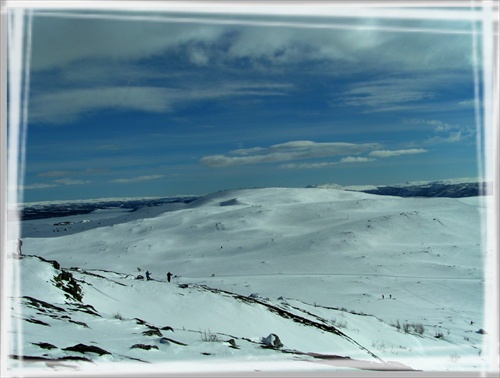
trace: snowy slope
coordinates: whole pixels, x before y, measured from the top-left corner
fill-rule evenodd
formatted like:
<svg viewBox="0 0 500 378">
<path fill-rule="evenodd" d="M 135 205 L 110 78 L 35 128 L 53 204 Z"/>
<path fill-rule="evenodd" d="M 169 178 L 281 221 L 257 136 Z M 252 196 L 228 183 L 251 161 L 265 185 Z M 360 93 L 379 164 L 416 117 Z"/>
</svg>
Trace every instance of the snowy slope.
<svg viewBox="0 0 500 378">
<path fill-rule="evenodd" d="M 155 216 L 145 217 L 141 211 L 107 218 L 109 224 L 96 225 L 98 218 L 92 218 L 92 225 L 79 232 L 55 225 L 61 218 L 25 222 L 23 252 L 29 256 L 13 263 L 20 264 L 22 287 L 20 296 L 34 298 L 62 308 L 73 321 L 50 316 L 24 297 L 22 311 L 13 315 L 22 322 L 15 332 L 23 336 L 23 341 L 13 345 L 12 354 L 56 358 L 78 354 L 100 364 L 140 360 L 138 369 L 155 368 L 143 361 L 168 364 L 168 369 L 185 368 L 174 364 L 180 361 L 199 361 L 205 369 L 221 370 L 220 360 L 236 362 L 242 370 L 272 369 L 264 363 L 282 362 L 287 370 L 329 370 L 394 368 L 443 371 L 484 370 L 489 362 L 484 352 L 490 336 L 476 332 L 483 326 L 485 299 L 483 295 L 485 250 L 483 246 L 481 224 L 485 209 L 480 198 L 397 198 L 331 189 L 297 189 L 267 188 L 219 192 L 189 203 L 155 208 Z M 70 274 L 81 289 L 82 300 L 67 298 L 53 279 L 63 273 Z M 62 350 L 79 343 L 98 346 L 111 354 L 81 353 Z M 263 348 L 262 341 L 271 334 L 277 334 L 283 346 L 275 349 Z M 97 315 L 75 310 L 74 306 L 90 306 Z M 147 269 L 155 281 L 137 280 Z M 161 335 L 143 336 L 145 328 L 160 331 Z M 158 347 L 148 350 L 130 347 L 138 343 Z M 91 363 L 70 361 L 80 369 L 88 369 Z M 59 262 L 59 270 L 35 256 Z M 47 350 L 33 343 L 50 343 L 58 348 Z M 165 282 L 169 270 L 175 275 L 171 283 Z M 333 355 L 352 359 L 326 359 L 323 355 Z M 29 316 L 50 325 L 28 321 Z M 35 362 L 31 366 L 45 368 L 45 363 Z M 231 347 L 229 340 L 233 338 L 239 349 Z M 97 215 L 88 213 L 83 219 Z M 174 330 L 160 330 L 167 326 Z"/>
</svg>

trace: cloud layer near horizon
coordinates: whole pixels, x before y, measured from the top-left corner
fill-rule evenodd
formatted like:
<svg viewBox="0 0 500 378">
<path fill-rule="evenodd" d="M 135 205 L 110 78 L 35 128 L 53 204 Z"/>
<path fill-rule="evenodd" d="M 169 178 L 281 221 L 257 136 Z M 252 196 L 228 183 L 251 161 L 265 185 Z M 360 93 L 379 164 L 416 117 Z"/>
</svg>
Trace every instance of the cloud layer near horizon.
<svg viewBox="0 0 500 378">
<path fill-rule="evenodd" d="M 306 159 L 323 158 L 342 155 L 349 155 L 358 154 L 378 148 L 380 145 L 376 143 L 357 144 L 332 142 L 326 143 L 318 143 L 311 141 L 291 141 L 285 143 L 273 145 L 269 147 L 256 147 L 248 149 L 242 149 L 230 151 L 228 155 L 212 155 L 201 158 L 200 162 L 205 165 L 211 167 L 222 167 L 252 164 L 282 162 Z M 233 156 L 235 155 L 245 155 L 243 156 Z"/>
<path fill-rule="evenodd" d="M 121 179 L 117 179 L 111 180 L 111 182 L 116 183 L 130 183 L 146 181 L 155 180 L 164 177 L 164 175 L 158 175 L 160 174 L 156 175 L 148 175 L 135 177 L 131 178 Z"/>
<path fill-rule="evenodd" d="M 427 150 L 423 149 L 409 149 L 405 150 L 382 150 L 372 151 L 369 155 L 369 156 L 376 157 L 381 157 L 381 158 L 398 156 L 405 155 L 418 154 L 427 152 Z"/>
</svg>

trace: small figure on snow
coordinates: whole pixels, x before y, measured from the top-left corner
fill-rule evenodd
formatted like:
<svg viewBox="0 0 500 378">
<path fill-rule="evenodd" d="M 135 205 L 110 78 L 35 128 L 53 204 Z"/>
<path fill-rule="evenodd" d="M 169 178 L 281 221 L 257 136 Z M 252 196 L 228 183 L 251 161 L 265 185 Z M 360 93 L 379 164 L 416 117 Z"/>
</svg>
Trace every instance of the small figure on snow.
<svg viewBox="0 0 500 378">
<path fill-rule="evenodd" d="M 167 273 L 167 279 L 169 283 L 171 280 L 171 278 L 173 274 L 170 272 Z"/>
<path fill-rule="evenodd" d="M 22 251 L 22 247 L 23 243 L 21 239 L 18 239 L 17 248 L 18 257 L 20 257 L 20 259 L 23 255 Z"/>
<path fill-rule="evenodd" d="M 390 294 L 389 298 L 392 299 L 392 294 Z"/>
<path fill-rule="evenodd" d="M 382 299 L 384 299 L 384 295 L 382 293 Z"/>
<path fill-rule="evenodd" d="M 146 279 L 149 280 L 151 280 L 151 276 L 150 278 L 151 273 L 148 271 L 146 271 L 145 276 L 146 274 Z"/>
</svg>

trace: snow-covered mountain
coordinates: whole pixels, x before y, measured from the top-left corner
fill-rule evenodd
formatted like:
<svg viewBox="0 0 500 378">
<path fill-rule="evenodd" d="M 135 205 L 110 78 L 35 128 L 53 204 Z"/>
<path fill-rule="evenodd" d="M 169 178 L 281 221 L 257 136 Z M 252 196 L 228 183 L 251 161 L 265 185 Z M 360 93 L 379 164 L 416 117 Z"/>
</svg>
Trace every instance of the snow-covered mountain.
<svg viewBox="0 0 500 378">
<path fill-rule="evenodd" d="M 343 190 L 356 191 L 372 194 L 385 195 L 404 197 L 440 197 L 459 198 L 483 195 L 491 195 L 493 192 L 493 182 L 483 181 L 476 178 L 462 178 L 456 179 L 433 181 L 427 181 L 409 182 L 391 185 L 370 185 L 348 186 L 343 186 L 336 184 L 310 185 L 311 188 L 326 188 Z"/>
<path fill-rule="evenodd" d="M 172 197 L 156 197 L 134 198 L 111 198 L 88 200 L 74 200 L 47 202 L 47 201 L 35 203 L 27 203 L 22 206 L 20 213 L 22 220 L 27 220 L 48 218 L 88 214 L 100 209 L 119 208 L 130 211 L 134 211 L 141 208 L 158 206 L 163 204 L 188 203 L 197 198 L 197 196 L 176 196 Z"/>
<path fill-rule="evenodd" d="M 188 203 L 201 196 L 191 195 L 176 195 L 178 196 L 164 197 L 122 198 L 111 198 L 37 202 L 25 203 L 21 207 L 20 216 L 21 220 L 28 220 L 89 214 L 102 209 L 118 208 L 131 211 L 146 207 L 153 207 L 165 204 Z M 463 178 L 437 181 L 421 181 L 390 185 L 371 185 L 343 186 L 335 184 L 311 185 L 307 188 L 323 188 L 363 192 L 373 194 L 388 195 L 404 197 L 444 197 L 457 198 L 491 194 L 493 189 L 492 182 L 482 181 L 476 178 Z"/>
<path fill-rule="evenodd" d="M 100 371 L 107 369 L 126 372 L 137 371 L 301 371 L 376 370 L 479 371 L 491 369 L 489 346 L 493 340 L 486 320 L 484 285 L 488 272 L 483 268 L 488 255 L 481 226 L 488 210 L 481 197 L 455 198 L 403 198 L 343 190 L 311 188 L 298 189 L 268 188 L 217 192 L 189 202 L 164 203 L 131 211 L 122 208 L 100 209 L 88 214 L 22 221 L 23 258 L 8 260 L 20 278 L 19 291 L 11 299 L 13 326 L 8 363 L 14 372 L 27 369 Z M 151 272 L 152 281 L 144 280 L 146 270 Z M 173 272 L 172 282 L 167 282 L 167 272 Z"/>
</svg>

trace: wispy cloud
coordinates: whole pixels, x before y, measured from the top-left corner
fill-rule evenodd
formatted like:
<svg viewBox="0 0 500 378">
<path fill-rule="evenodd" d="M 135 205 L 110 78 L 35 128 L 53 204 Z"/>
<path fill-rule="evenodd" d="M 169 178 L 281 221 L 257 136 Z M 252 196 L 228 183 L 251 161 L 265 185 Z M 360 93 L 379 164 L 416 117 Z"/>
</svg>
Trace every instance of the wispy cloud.
<svg viewBox="0 0 500 378">
<path fill-rule="evenodd" d="M 472 99 L 470 100 L 466 100 L 458 102 L 458 105 L 461 107 L 471 108 L 475 107 L 476 103 L 476 100 Z"/>
<path fill-rule="evenodd" d="M 403 78 L 396 79 L 387 78 L 389 79 L 378 80 L 362 83 L 353 84 L 350 89 L 346 90 L 343 96 L 332 105 L 339 103 L 345 105 L 351 106 L 372 108 L 371 111 L 389 111 L 406 109 L 411 105 L 424 100 L 431 100 L 435 95 L 432 87 L 425 85 L 421 82 L 417 82 L 413 79 Z"/>
<path fill-rule="evenodd" d="M 405 122 L 408 124 L 416 125 L 429 126 L 436 132 L 441 132 L 448 131 L 450 130 L 459 128 L 459 126 L 457 125 L 453 125 L 449 123 L 438 120 L 434 120 L 433 118 L 432 120 L 426 119 L 415 118 L 411 119 L 407 119 Z"/>
<path fill-rule="evenodd" d="M 298 163 L 284 164 L 279 166 L 278 168 L 283 169 L 320 169 L 329 167 L 334 166 L 340 164 L 337 162 L 321 162 L 319 163 Z"/>
<path fill-rule="evenodd" d="M 77 18 L 39 17 L 35 14 L 36 19 L 33 46 L 33 54 L 35 58 L 31 64 L 33 70 L 45 70 L 52 69 L 77 62 L 92 59 L 99 62 L 106 60 L 110 61 L 131 60 L 135 61 L 159 54 L 170 48 L 194 42 L 209 44 L 218 40 L 227 30 L 223 27 L 199 25 L 195 28 L 190 24 L 162 22 L 134 21 L 111 22 L 105 17 L 101 19 L 96 17 L 81 19 Z"/>
<path fill-rule="evenodd" d="M 311 163 L 293 164 L 295 163 L 290 164 L 286 164 L 279 166 L 279 168 L 286 169 L 318 169 L 325 168 L 341 164 L 358 163 L 364 163 L 376 160 L 372 158 L 360 157 L 355 157 L 349 156 L 344 158 L 339 161 L 335 162 L 325 162 Z"/>
<path fill-rule="evenodd" d="M 277 168 L 286 169 L 316 169 L 327 168 L 332 166 L 341 164 L 358 163 L 365 163 L 376 160 L 374 159 L 365 157 L 361 157 L 347 156 L 347 157 L 340 159 L 340 161 L 323 162 L 315 163 L 302 163 L 298 164 L 294 163 L 288 164 L 282 164 Z"/>
<path fill-rule="evenodd" d="M 34 183 L 36 184 L 24 185 L 23 188 L 25 190 L 32 190 L 43 189 L 60 186 L 56 184 L 40 183 Z"/>
<path fill-rule="evenodd" d="M 465 138 L 464 137 L 461 131 L 453 131 L 455 132 L 451 132 L 446 136 L 435 136 L 426 140 L 425 143 L 428 144 L 450 143 L 456 143 L 461 141 Z"/>
<path fill-rule="evenodd" d="M 427 152 L 427 150 L 423 149 L 406 149 L 404 150 L 379 150 L 370 152 L 369 155 L 370 156 L 382 158 L 414 154 L 418 154 Z"/>
<path fill-rule="evenodd" d="M 332 106 L 343 106 L 364 107 L 363 111 L 367 113 L 382 112 L 416 109 L 420 111 L 442 110 L 443 106 L 451 106 L 456 110 L 457 106 L 456 102 L 448 104 L 450 88 L 456 87 L 456 83 L 467 81 L 466 75 L 467 71 L 452 71 L 445 73 L 440 71 L 430 72 L 419 70 L 409 73 L 403 70 L 396 69 L 381 76 L 375 74 L 373 79 L 353 82 L 346 87 L 340 95 L 331 101 Z"/>
<path fill-rule="evenodd" d="M 80 170 L 75 170 L 71 171 L 65 170 L 56 170 L 44 172 L 37 174 L 37 177 L 56 177 L 82 175 L 87 175 L 102 174 L 107 172 L 110 170 L 103 168 L 88 168 L 90 169 Z"/>
<path fill-rule="evenodd" d="M 318 18 L 302 19 L 302 25 L 309 24 L 310 28 L 282 27 L 278 28 L 238 26 L 237 18 L 227 25 L 174 22 L 170 19 L 150 15 L 157 22 L 147 22 L 147 16 L 137 20 L 124 18 L 119 22 L 111 22 L 105 17 L 68 18 L 36 17 L 33 50 L 34 60 L 31 64 L 34 70 L 45 70 L 91 59 L 98 62 L 128 60 L 138 61 L 173 50 L 184 52 L 193 64 L 204 65 L 215 60 L 219 63 L 224 60 L 247 59 L 251 60 L 264 59 L 269 63 L 278 64 L 315 59 L 354 62 L 364 61 L 387 65 L 389 70 L 395 67 L 427 69 L 432 70 L 437 67 L 452 68 L 469 63 L 471 59 L 466 51 L 470 50 L 470 24 L 462 21 L 452 22 L 448 21 L 445 28 L 436 20 L 414 20 L 411 24 L 412 31 L 453 29 L 464 33 L 457 35 L 442 35 L 438 39 L 434 33 L 400 33 L 408 29 L 408 22 L 402 22 L 396 27 L 393 19 L 388 23 L 384 20 L 364 17 L 356 18 L 360 9 L 347 22 L 338 17 L 335 23 L 328 21 L 330 28 L 317 28 Z M 296 19 L 279 16 L 279 22 L 293 21 L 290 25 L 297 24 Z M 244 24 L 245 18 L 238 18 Z M 419 64 L 423 60 L 427 65 Z M 49 40 L 53 43 L 42 43 Z M 333 33 L 331 27 L 336 27 Z M 367 55 L 373 59 L 367 60 Z"/>
<path fill-rule="evenodd" d="M 90 180 L 83 180 L 67 178 L 63 178 L 57 179 L 49 183 L 36 183 L 28 185 L 24 185 L 22 189 L 26 190 L 43 189 L 57 187 L 61 186 L 76 185 L 82 185 L 87 184 L 91 182 Z M 65 174 L 68 172 L 58 171 L 53 171 L 51 172 L 47 172 L 44 174 L 40 174 L 37 176 L 46 177 L 59 177 L 62 173 Z"/>
<path fill-rule="evenodd" d="M 446 140 L 448 142 L 454 143 L 459 141 L 462 140 L 462 132 L 460 131 L 456 131 L 458 132 L 451 132 Z"/>
<path fill-rule="evenodd" d="M 457 124 L 453 124 L 437 120 L 415 119 L 410 119 L 405 122 L 412 124 L 416 124 L 425 126 L 429 126 L 434 130 L 435 135 L 429 138 L 424 141 L 425 144 L 456 143 L 463 141 L 464 139 L 468 139 L 474 136 L 476 131 L 473 127 L 467 126 L 462 126 Z"/>
<path fill-rule="evenodd" d="M 361 163 L 374 161 L 375 159 L 368 158 L 364 157 L 353 157 L 349 156 L 349 157 L 342 158 L 340 162 L 343 163 Z"/>
<path fill-rule="evenodd" d="M 52 92 L 34 93 L 30 100 L 30 119 L 34 121 L 61 124 L 73 121 L 82 114 L 105 109 L 126 109 L 157 113 L 170 112 L 175 103 L 228 96 L 282 96 L 287 94 L 289 83 L 224 83 L 218 74 L 215 83 L 208 85 L 209 75 L 204 75 L 207 87 L 180 87 L 176 82 L 192 82 L 193 67 L 208 67 L 234 73 L 237 67 L 259 68 L 261 73 L 276 70 L 289 73 L 300 64 L 320 61 L 328 75 L 386 70 L 390 72 L 407 72 L 418 69 L 423 78 L 438 68 L 470 69 L 470 35 L 449 35 L 436 38 L 434 34 L 389 32 L 383 29 L 385 21 L 353 18 L 349 27 L 333 30 L 313 28 L 317 20 L 310 20 L 311 28 L 277 28 L 240 26 L 236 21 L 233 25 L 211 25 L 200 23 L 183 23 L 133 21 L 109 22 L 104 19 L 71 19 L 39 17 L 35 24 L 31 68 L 35 73 L 58 72 L 57 79 L 46 83 Z M 345 92 L 342 104 L 370 107 L 370 111 L 385 111 L 405 109 L 412 103 L 433 98 L 436 82 L 423 86 L 421 78 L 392 78 L 387 74 L 383 79 L 357 84 Z M 158 69 L 156 65 L 142 64 L 152 57 L 160 57 L 166 62 L 175 55 L 175 60 L 184 59 L 184 67 L 173 65 L 172 69 Z M 429 21 L 414 21 L 415 29 L 426 28 Z M 468 30 L 467 25 L 457 24 L 459 30 Z M 54 92 L 54 82 L 61 86 Z"/>
<path fill-rule="evenodd" d="M 65 90 L 49 93 L 34 95 L 31 104 L 32 109 L 29 114 L 31 122 L 41 122 L 58 124 L 62 124 L 73 121 L 82 115 L 91 112 L 110 108 L 117 109 L 146 111 L 149 112 L 163 112 L 171 110 L 171 106 L 168 100 L 172 95 L 170 90 L 162 88 L 152 87 L 111 87 L 89 88 Z"/>
<path fill-rule="evenodd" d="M 31 109 L 29 115 L 31 122 L 58 124 L 66 124 L 74 121 L 83 116 L 104 110 L 140 111 L 150 113 L 165 113 L 172 112 L 176 106 L 207 100 L 239 96 L 254 96 L 263 97 L 287 95 L 289 91 L 293 89 L 292 85 L 286 84 L 265 82 L 259 83 L 228 83 L 214 87 L 204 84 L 174 88 L 146 86 L 118 86 L 83 88 L 65 89 L 33 95 L 30 104 Z M 108 145 L 95 148 L 113 148 L 117 146 Z"/>
<path fill-rule="evenodd" d="M 140 182 L 144 181 L 155 180 L 164 177 L 164 175 L 147 175 L 143 176 L 140 176 L 132 178 L 122 179 L 117 179 L 111 180 L 111 182 L 116 183 L 129 183 Z"/>
<path fill-rule="evenodd" d="M 74 172 L 68 171 L 62 171 L 54 170 L 56 171 L 51 171 L 39 173 L 37 176 L 40 177 L 56 177 L 67 176 L 73 173 Z"/>
<path fill-rule="evenodd" d="M 199 161 L 203 164 L 212 167 L 222 167 L 251 164 L 282 162 L 294 160 L 331 157 L 332 156 L 358 154 L 381 147 L 376 143 L 358 144 L 333 142 L 323 143 L 319 143 L 311 141 L 292 141 L 284 143 L 273 145 L 269 147 L 256 147 L 248 149 L 241 149 L 232 151 L 227 155 L 213 155 L 204 157 Z M 244 155 L 242 156 L 232 156 L 234 155 Z"/>
<path fill-rule="evenodd" d="M 92 181 L 86 180 L 80 180 L 76 179 L 64 178 L 65 179 L 60 179 L 54 180 L 55 183 L 63 185 L 80 185 L 89 183 Z"/>
</svg>

